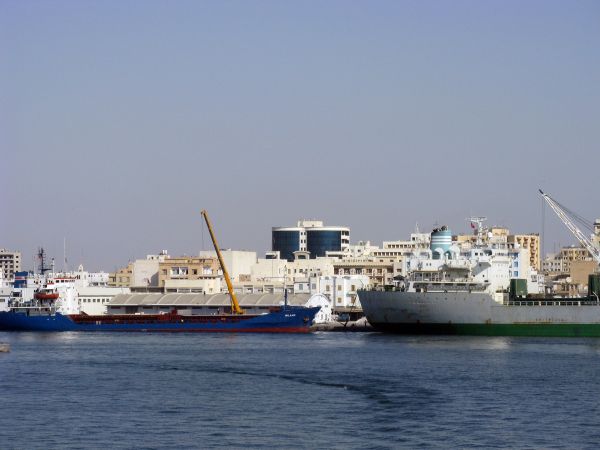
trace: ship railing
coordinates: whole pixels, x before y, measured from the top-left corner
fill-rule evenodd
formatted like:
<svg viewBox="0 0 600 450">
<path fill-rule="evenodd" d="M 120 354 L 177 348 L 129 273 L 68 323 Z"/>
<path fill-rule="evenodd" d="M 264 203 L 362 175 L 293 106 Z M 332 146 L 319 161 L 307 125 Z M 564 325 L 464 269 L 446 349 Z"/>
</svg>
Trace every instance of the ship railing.
<svg viewBox="0 0 600 450">
<path fill-rule="evenodd" d="M 593 300 L 593 301 L 584 299 L 578 300 L 560 300 L 509 300 L 504 302 L 504 306 L 600 306 L 600 302 Z"/>
<path fill-rule="evenodd" d="M 17 306 L 10 308 L 11 312 L 22 313 L 28 316 L 47 315 L 52 315 L 56 313 L 56 308 L 52 307 L 44 306 Z"/>
</svg>

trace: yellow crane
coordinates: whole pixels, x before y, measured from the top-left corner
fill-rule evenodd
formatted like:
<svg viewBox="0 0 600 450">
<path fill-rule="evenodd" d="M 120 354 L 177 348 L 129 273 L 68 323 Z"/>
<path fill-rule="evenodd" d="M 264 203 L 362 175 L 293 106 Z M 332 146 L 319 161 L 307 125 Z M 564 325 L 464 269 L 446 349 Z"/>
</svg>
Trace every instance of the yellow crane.
<svg viewBox="0 0 600 450">
<path fill-rule="evenodd" d="M 208 214 L 206 210 L 202 210 L 201 214 L 204 218 L 214 246 L 228 289 L 229 295 L 230 295 L 232 312 L 236 314 L 244 314 L 244 310 L 240 307 L 225 265 L 215 236 L 211 224 Z"/>
</svg>

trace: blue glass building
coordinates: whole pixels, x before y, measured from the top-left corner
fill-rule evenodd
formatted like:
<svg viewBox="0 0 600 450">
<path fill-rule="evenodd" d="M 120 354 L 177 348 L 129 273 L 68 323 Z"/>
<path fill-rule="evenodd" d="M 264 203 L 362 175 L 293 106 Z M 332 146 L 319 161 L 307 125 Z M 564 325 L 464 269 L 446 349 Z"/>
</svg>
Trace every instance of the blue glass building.
<svg viewBox="0 0 600 450">
<path fill-rule="evenodd" d="M 294 260 L 294 252 L 301 250 L 300 245 L 302 232 L 300 228 L 273 228 L 272 233 L 272 251 L 280 251 L 280 258 L 290 261 Z"/>
<path fill-rule="evenodd" d="M 280 254 L 280 258 L 290 261 L 294 261 L 294 252 L 300 251 L 305 252 L 310 252 L 310 258 L 325 257 L 327 252 L 340 252 L 349 247 L 350 239 L 350 230 L 346 227 L 325 227 L 321 221 L 310 221 L 299 221 L 297 227 L 274 227 L 272 230 L 272 251 L 278 251 Z"/>
<path fill-rule="evenodd" d="M 336 229 L 307 229 L 306 231 L 307 249 L 310 253 L 311 258 L 326 256 L 326 251 L 341 251 L 342 247 L 342 230 Z"/>
</svg>

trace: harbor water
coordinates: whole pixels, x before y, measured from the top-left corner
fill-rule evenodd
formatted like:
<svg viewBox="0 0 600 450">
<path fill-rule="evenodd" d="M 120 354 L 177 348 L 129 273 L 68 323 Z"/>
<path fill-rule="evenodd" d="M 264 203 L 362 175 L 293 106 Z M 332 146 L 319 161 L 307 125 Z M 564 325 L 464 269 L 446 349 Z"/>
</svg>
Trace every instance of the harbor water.
<svg viewBox="0 0 600 450">
<path fill-rule="evenodd" d="M 370 333 L 318 333 L 302 335 L 233 334 L 63 333 L 0 333 L 0 342 L 9 343 L 12 352 L 0 354 L 0 447 L 4 449 L 41 448 L 361 448 L 596 448 L 600 440 L 600 339 L 399 336 Z"/>
</svg>

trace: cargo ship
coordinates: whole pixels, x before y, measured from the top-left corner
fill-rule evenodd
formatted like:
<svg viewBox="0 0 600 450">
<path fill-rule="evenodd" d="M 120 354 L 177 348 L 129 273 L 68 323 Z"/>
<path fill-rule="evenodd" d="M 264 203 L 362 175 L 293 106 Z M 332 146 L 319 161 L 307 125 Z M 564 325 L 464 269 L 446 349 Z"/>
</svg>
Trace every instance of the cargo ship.
<svg viewBox="0 0 600 450">
<path fill-rule="evenodd" d="M 359 298 L 368 322 L 377 330 L 403 334 L 447 334 L 501 336 L 563 336 L 600 337 L 600 303 L 597 298 L 600 293 L 600 277 L 590 275 L 590 296 L 579 298 L 529 298 L 516 295 L 512 292 L 490 292 L 477 283 L 462 282 L 426 283 L 410 281 L 407 289 L 387 291 L 359 291 Z"/>
<path fill-rule="evenodd" d="M 470 248 L 462 248 L 452 241 L 452 234 L 447 227 L 435 228 L 430 236 L 430 247 L 407 257 L 405 277 L 398 277 L 394 285 L 381 290 L 362 289 L 358 294 L 363 311 L 369 323 L 377 330 L 405 334 L 448 334 L 502 336 L 575 336 L 600 337 L 600 273 L 589 274 L 587 295 L 572 298 L 558 297 L 546 293 L 543 277 L 529 266 L 529 251 L 524 248 L 509 247 L 502 236 L 494 236 L 482 227 L 482 221 L 474 220 L 470 223 L 476 230 L 476 240 Z M 588 251 L 593 259 L 600 263 L 600 250 L 576 227 L 560 204 L 540 191 L 548 203 Z M 594 229 L 595 239 L 600 238 L 600 220 Z"/>
<path fill-rule="evenodd" d="M 0 330 L 7 331 L 120 331 L 205 332 L 239 332 L 300 333 L 309 332 L 314 318 L 319 311 L 320 307 L 309 308 L 294 306 L 283 306 L 279 310 L 259 315 L 237 314 L 203 315 L 182 315 L 174 311 L 169 313 L 146 315 L 142 314 L 108 315 L 64 314 L 44 307 L 16 307 L 4 312 L 0 312 Z"/>
<path fill-rule="evenodd" d="M 80 313 L 77 300 L 71 291 L 65 291 L 62 295 L 46 286 L 38 291 L 32 300 L 23 301 L 18 299 L 10 303 L 8 311 L 0 311 L 0 330 L 13 331 L 121 331 L 176 332 L 238 332 L 301 333 L 309 332 L 314 319 L 321 307 L 291 306 L 287 304 L 287 291 L 284 286 L 284 300 L 282 306 L 264 314 L 246 314 L 240 306 L 233 288 L 206 211 L 201 211 L 211 236 L 228 289 L 231 303 L 230 313 L 209 315 L 180 314 L 176 309 L 164 314 L 123 314 L 89 315 Z"/>
</svg>

